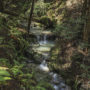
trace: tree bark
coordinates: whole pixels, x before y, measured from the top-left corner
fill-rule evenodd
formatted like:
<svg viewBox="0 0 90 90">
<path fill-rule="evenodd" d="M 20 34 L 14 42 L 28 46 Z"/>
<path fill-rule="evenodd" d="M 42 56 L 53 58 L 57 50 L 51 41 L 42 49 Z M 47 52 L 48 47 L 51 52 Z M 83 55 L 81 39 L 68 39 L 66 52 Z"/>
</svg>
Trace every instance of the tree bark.
<svg viewBox="0 0 90 90">
<path fill-rule="evenodd" d="M 28 21 L 28 26 L 27 31 L 28 29 L 28 35 L 29 33 L 31 24 L 32 18 L 34 7 L 35 0 L 33 0 L 32 3 L 31 10 L 30 11 L 30 15 Z"/>
<path fill-rule="evenodd" d="M 90 1 L 89 0 L 85 0 L 84 5 L 84 12 L 85 16 L 84 14 L 85 20 L 84 26 L 83 39 L 84 41 L 89 42 L 88 39 L 89 41 L 90 35 L 89 37 L 90 31 L 89 32 L 90 28 Z"/>
<path fill-rule="evenodd" d="M 4 7 L 3 6 L 3 2 L 4 1 L 0 0 L 0 11 L 3 11 Z"/>
</svg>

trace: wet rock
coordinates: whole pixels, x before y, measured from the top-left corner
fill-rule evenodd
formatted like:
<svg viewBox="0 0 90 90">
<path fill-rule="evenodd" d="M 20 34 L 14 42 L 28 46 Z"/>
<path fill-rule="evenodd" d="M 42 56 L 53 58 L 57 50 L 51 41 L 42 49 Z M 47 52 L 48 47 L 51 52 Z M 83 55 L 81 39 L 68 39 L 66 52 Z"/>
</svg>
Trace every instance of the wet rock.
<svg viewBox="0 0 90 90">
<path fill-rule="evenodd" d="M 56 85 L 60 83 L 60 82 L 64 82 L 62 78 L 62 77 L 57 74 L 53 74 L 52 77 L 52 83 L 56 84 Z M 51 72 L 51 74 L 52 74 L 52 73 Z"/>
<path fill-rule="evenodd" d="M 33 63 L 34 60 L 28 60 L 25 62 L 29 63 Z"/>
<path fill-rule="evenodd" d="M 65 88 L 61 88 L 60 90 L 65 90 Z"/>
<path fill-rule="evenodd" d="M 45 60 L 40 64 L 40 66 L 38 68 L 43 71 L 48 72 L 49 72 L 49 69 Z"/>
<path fill-rule="evenodd" d="M 50 76 L 54 76 L 52 75 L 55 73 L 51 72 L 49 74 Z"/>
<path fill-rule="evenodd" d="M 37 68 L 35 72 L 36 72 L 35 76 L 37 81 L 43 81 L 50 82 L 51 81 L 51 77 L 49 76 L 47 72 L 44 72 L 40 70 Z"/>
<path fill-rule="evenodd" d="M 71 90 L 71 88 L 70 87 L 66 85 L 66 86 L 65 90 Z"/>
<path fill-rule="evenodd" d="M 61 82 L 57 81 L 53 81 L 52 83 L 55 83 L 53 84 L 57 85 Z"/>
<path fill-rule="evenodd" d="M 65 83 L 61 82 L 60 85 L 61 88 L 65 88 L 66 87 Z"/>
<path fill-rule="evenodd" d="M 53 85 L 55 90 L 59 90 L 59 89 L 58 85 Z"/>
</svg>

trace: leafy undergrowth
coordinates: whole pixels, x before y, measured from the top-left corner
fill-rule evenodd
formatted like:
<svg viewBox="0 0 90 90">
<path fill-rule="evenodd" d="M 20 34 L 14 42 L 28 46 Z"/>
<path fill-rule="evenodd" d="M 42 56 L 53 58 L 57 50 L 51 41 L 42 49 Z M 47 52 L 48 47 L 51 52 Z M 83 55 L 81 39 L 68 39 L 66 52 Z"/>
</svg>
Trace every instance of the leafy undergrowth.
<svg viewBox="0 0 90 90">
<path fill-rule="evenodd" d="M 5 82 L 6 80 L 10 80 L 11 79 L 10 76 L 9 72 L 5 70 L 4 71 L 2 66 L 2 69 L 0 71 L 0 82 Z M 4 67 L 4 69 L 5 69 L 5 68 Z"/>
<path fill-rule="evenodd" d="M 74 2 L 75 0 L 59 0 L 51 4 L 47 13 L 48 17 L 56 20 L 57 21 L 57 25 L 56 25 L 55 29 L 51 30 L 58 36 L 56 43 L 56 47 L 52 49 L 51 54 L 51 56 L 49 60 L 49 64 L 52 70 L 53 67 L 53 71 L 54 71 L 60 74 L 65 79 L 67 84 L 69 84 L 72 88 L 72 90 L 88 90 L 90 89 L 89 85 L 90 87 L 89 81 L 90 83 L 90 60 L 89 62 L 90 56 L 90 52 L 89 47 L 90 49 L 90 43 L 86 41 L 83 41 L 83 37 L 82 32 L 83 34 L 83 28 L 82 24 L 86 23 L 85 22 L 85 16 L 81 17 L 83 16 L 81 15 L 83 6 L 82 5 L 81 0 L 80 1 L 76 0 L 76 2 Z M 87 49 L 88 47 L 88 51 Z"/>
<path fill-rule="evenodd" d="M 27 65 L 30 59 L 31 61 L 32 59 L 33 63 L 36 57 L 41 57 L 37 55 L 36 54 L 35 52 L 35 56 L 36 55 L 34 58 L 34 54 L 34 53 L 32 49 L 31 44 L 32 43 L 34 39 L 28 36 L 27 31 L 23 28 L 17 27 L 21 24 L 19 24 L 17 18 L 13 18 L 12 21 L 9 17 L 8 20 L 9 21 L 5 21 L 8 16 L 6 16 L 2 14 L 0 14 L 0 16 L 3 18 L 0 18 L 0 26 L 1 24 L 0 29 L 0 89 L 5 90 L 23 90 L 21 89 L 30 90 L 53 90 L 52 86 L 45 81 L 46 82 L 43 82 L 37 81 L 36 76 L 35 78 L 36 72 L 34 71 L 34 67 L 28 67 Z M 15 89 L 12 89 L 13 88 Z"/>
<path fill-rule="evenodd" d="M 62 51 L 63 50 L 59 47 L 57 46 L 53 48 L 51 52 L 51 56 L 49 60 L 49 65 L 52 71 L 53 69 L 53 71 L 58 73 L 66 80 L 67 81 L 65 82 L 71 86 L 73 90 L 81 90 L 85 89 L 89 90 L 90 86 L 89 88 L 90 84 L 89 86 L 90 78 L 90 70 L 89 61 L 90 57 L 89 59 L 90 56 L 88 55 L 86 56 L 80 52 L 79 51 L 77 48 L 73 47 L 74 49 L 73 51 L 72 47 L 69 47 L 69 49 L 65 49 L 65 51 L 63 51 L 63 53 L 66 55 L 62 55 Z"/>
</svg>

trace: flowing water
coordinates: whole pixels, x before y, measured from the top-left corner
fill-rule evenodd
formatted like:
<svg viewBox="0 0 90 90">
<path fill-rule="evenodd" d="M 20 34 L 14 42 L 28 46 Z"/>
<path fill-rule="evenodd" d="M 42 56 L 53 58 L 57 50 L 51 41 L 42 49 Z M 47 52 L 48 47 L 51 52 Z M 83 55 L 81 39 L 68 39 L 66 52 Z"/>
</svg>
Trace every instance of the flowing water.
<svg viewBox="0 0 90 90">
<path fill-rule="evenodd" d="M 53 41 L 47 40 L 48 33 L 50 33 L 50 31 L 46 31 L 45 33 L 45 31 L 41 31 L 41 32 L 38 30 L 33 33 L 36 35 L 38 44 L 39 45 L 35 44 L 33 46 L 33 50 L 40 54 L 42 54 L 43 58 L 43 60 L 42 60 L 40 65 L 38 65 L 39 70 L 46 72 L 47 72 L 48 75 L 51 76 L 52 79 L 50 83 L 51 83 L 51 84 L 54 88 L 56 90 L 71 90 L 69 86 L 66 85 L 62 77 L 56 73 L 52 72 L 51 72 L 49 68 L 46 60 L 48 59 L 49 55 L 49 53 L 52 47 L 54 46 L 55 42 Z M 43 32 L 43 36 L 42 34 Z"/>
</svg>

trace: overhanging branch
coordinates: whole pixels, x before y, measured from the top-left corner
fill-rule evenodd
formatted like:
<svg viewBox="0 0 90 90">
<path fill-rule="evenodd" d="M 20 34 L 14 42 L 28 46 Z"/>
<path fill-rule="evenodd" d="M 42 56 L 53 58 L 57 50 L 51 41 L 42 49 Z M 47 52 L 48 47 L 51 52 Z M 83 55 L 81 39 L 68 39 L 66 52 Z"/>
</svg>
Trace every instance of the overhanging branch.
<svg viewBox="0 0 90 90">
<path fill-rule="evenodd" d="M 13 16 L 18 16 L 20 15 L 16 13 L 11 11 L 5 10 L 4 10 L 0 11 L 0 12 L 6 14 Z"/>
</svg>

